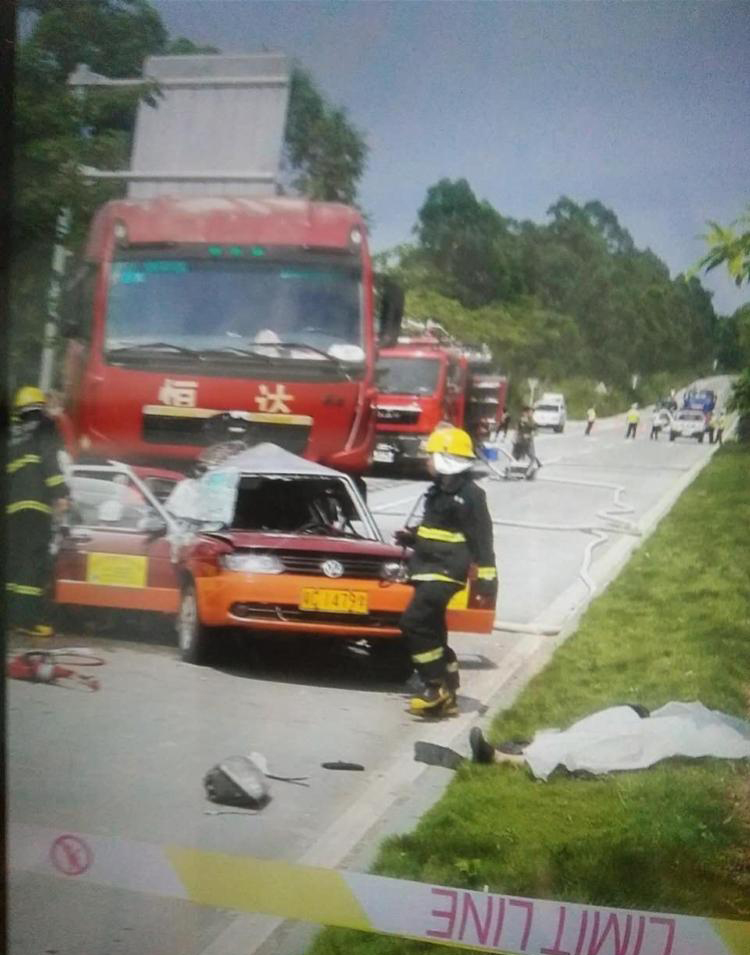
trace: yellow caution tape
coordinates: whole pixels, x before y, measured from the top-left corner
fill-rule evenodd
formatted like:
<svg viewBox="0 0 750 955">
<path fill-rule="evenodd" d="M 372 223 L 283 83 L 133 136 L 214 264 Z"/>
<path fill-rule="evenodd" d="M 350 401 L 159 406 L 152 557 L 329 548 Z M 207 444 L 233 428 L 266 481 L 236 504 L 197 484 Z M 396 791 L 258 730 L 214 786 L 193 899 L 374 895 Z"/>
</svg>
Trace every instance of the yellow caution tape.
<svg viewBox="0 0 750 955">
<path fill-rule="evenodd" d="M 33 872 L 244 912 L 260 913 L 465 948 L 517 955 L 750 955 L 750 922 L 734 921 L 519 897 L 293 864 L 286 862 L 175 847 L 166 847 L 120 839 L 17 824 L 8 827 L 8 861 L 10 872 Z"/>
</svg>

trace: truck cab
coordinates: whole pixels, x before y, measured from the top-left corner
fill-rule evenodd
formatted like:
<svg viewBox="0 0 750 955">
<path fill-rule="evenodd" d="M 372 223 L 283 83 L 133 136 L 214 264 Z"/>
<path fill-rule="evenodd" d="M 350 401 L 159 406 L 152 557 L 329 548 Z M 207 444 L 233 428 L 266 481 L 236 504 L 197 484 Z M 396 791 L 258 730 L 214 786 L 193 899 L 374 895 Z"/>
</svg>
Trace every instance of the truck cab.
<svg viewBox="0 0 750 955">
<path fill-rule="evenodd" d="M 716 405 L 716 393 L 710 389 L 694 389 L 685 393 L 683 404 L 683 410 L 698 410 L 708 414 L 713 411 Z"/>
<path fill-rule="evenodd" d="M 444 347 L 431 340 L 398 344 L 389 348 L 381 349 L 377 365 L 376 378 L 378 392 L 376 408 L 376 443 L 372 458 L 375 464 L 395 465 L 422 462 L 427 456 L 424 447 L 428 436 L 442 420 L 463 427 L 466 410 L 467 359 L 457 349 Z"/>
<path fill-rule="evenodd" d="M 507 379 L 490 371 L 494 359 L 488 348 L 459 342 L 438 325 L 429 325 L 420 333 L 418 323 L 407 319 L 406 332 L 395 345 L 380 350 L 377 366 L 376 444 L 373 455 L 373 464 L 398 466 L 423 465 L 427 458 L 425 450 L 427 439 L 440 422 L 446 422 L 468 431 L 477 443 L 490 439 L 496 434 L 504 411 Z"/>
<path fill-rule="evenodd" d="M 375 324 L 372 273 L 363 220 L 357 211 L 339 204 L 275 198 L 186 197 L 109 202 L 96 214 L 90 231 L 85 260 L 71 284 L 64 330 L 67 341 L 62 378 L 66 429 L 74 454 L 101 459 L 116 457 L 143 464 L 170 462 L 170 466 L 187 466 L 208 445 L 228 435 L 214 434 L 216 423 L 234 422 L 255 441 L 270 440 L 290 451 L 350 473 L 361 473 L 368 465 L 374 439 Z M 390 309 L 391 324 L 400 322 L 400 314 Z"/>
</svg>

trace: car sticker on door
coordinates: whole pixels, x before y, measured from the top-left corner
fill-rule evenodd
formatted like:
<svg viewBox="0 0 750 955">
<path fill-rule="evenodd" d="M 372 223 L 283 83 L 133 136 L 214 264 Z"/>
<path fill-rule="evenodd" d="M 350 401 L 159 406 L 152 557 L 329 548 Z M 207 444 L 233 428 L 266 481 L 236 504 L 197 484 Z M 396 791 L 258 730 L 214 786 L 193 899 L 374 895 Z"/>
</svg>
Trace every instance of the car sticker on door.
<svg viewBox="0 0 750 955">
<path fill-rule="evenodd" d="M 101 585 L 140 588 L 147 587 L 148 558 L 144 556 L 109 554 L 105 553 L 90 553 L 87 557 L 87 566 L 86 579 L 88 583 Z"/>
</svg>

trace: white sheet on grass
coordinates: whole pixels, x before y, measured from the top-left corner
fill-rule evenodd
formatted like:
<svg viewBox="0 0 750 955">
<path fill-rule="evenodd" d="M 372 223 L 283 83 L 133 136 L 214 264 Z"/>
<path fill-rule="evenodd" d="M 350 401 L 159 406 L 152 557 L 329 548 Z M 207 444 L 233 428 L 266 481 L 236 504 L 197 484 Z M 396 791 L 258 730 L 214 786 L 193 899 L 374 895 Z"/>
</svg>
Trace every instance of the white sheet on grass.
<svg viewBox="0 0 750 955">
<path fill-rule="evenodd" d="M 750 758 L 750 723 L 707 708 L 699 702 L 670 702 L 643 719 L 628 705 L 611 707 L 581 719 L 566 730 L 551 729 L 539 731 L 524 751 L 524 757 L 535 776 L 545 781 L 557 766 L 563 766 L 570 771 L 583 770 L 593 774 L 645 768 L 670 756 L 737 758 Z"/>
</svg>

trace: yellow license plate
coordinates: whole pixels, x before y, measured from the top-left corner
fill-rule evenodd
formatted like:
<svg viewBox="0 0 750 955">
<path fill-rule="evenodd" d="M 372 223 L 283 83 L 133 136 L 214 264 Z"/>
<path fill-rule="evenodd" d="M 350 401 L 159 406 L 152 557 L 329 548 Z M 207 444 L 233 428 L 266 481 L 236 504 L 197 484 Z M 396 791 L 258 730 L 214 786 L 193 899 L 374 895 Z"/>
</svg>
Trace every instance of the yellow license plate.
<svg viewBox="0 0 750 955">
<path fill-rule="evenodd" d="M 303 588 L 299 608 L 304 611 L 314 611 L 336 613 L 368 614 L 368 595 L 366 591 L 310 588 Z"/>
<path fill-rule="evenodd" d="M 92 584 L 138 588 L 146 588 L 148 573 L 148 560 L 146 556 L 110 554 L 106 553 L 89 553 L 87 557 L 87 566 L 86 581 Z"/>
</svg>

